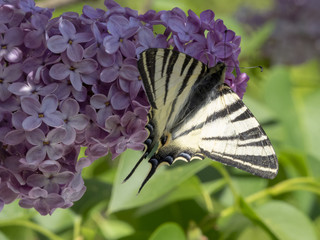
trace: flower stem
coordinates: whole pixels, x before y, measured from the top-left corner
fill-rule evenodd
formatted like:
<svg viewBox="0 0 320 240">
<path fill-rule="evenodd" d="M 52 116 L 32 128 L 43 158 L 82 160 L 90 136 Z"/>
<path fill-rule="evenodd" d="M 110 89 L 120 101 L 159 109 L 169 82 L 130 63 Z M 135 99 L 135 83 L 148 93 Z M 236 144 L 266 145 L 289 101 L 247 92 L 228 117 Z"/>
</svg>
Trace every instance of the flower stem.
<svg viewBox="0 0 320 240">
<path fill-rule="evenodd" d="M 19 226 L 31 229 L 35 231 L 40 233 L 46 237 L 51 240 L 64 240 L 50 231 L 32 222 L 25 220 L 19 220 L 13 219 L 15 220 L 5 221 L 0 221 L 0 227 Z"/>
</svg>

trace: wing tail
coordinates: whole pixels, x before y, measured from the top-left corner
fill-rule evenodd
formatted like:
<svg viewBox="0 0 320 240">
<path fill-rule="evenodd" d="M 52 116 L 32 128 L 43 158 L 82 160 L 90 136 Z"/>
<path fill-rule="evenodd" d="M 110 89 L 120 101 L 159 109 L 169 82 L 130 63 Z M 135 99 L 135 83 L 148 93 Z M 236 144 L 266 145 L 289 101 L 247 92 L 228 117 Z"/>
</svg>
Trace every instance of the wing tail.
<svg viewBox="0 0 320 240">
<path fill-rule="evenodd" d="M 133 174 L 142 161 L 149 155 L 147 154 L 149 153 L 145 152 L 144 153 L 140 159 L 139 160 L 134 167 L 123 181 L 123 183 L 127 181 Z"/>
<path fill-rule="evenodd" d="M 150 179 L 154 174 L 159 166 L 163 163 L 170 165 L 172 164 L 174 160 L 173 159 L 171 156 L 167 156 L 164 158 L 158 159 L 156 155 L 155 155 L 150 158 L 149 163 L 151 164 L 151 168 L 147 176 L 142 183 L 139 189 L 138 193 L 140 193 L 140 192 L 145 185 Z"/>
</svg>

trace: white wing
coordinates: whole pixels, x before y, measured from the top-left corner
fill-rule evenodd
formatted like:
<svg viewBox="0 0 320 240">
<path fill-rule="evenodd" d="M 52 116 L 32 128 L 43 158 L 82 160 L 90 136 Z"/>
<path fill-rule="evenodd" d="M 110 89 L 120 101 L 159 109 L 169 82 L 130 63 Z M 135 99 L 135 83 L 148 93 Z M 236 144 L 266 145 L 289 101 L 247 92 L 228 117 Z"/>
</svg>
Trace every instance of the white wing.
<svg viewBox="0 0 320 240">
<path fill-rule="evenodd" d="M 221 84 L 217 86 L 216 94 L 215 91 L 205 106 L 201 107 L 197 113 L 188 119 L 186 124 L 172 133 L 172 145 L 179 146 L 180 150 L 187 149 L 193 154 L 202 154 L 212 159 L 223 163 L 227 165 L 235 167 L 265 178 L 273 178 L 277 175 L 278 167 L 277 158 L 270 141 L 258 122 L 250 111 L 233 91 L 226 84 Z"/>
</svg>

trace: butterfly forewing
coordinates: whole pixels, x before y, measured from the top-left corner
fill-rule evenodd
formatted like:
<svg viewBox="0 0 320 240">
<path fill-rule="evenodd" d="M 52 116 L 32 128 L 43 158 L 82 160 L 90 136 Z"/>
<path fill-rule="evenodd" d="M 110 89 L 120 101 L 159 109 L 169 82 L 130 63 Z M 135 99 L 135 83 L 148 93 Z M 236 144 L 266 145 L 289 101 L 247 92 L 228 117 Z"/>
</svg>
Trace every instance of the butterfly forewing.
<svg viewBox="0 0 320 240">
<path fill-rule="evenodd" d="M 154 112 L 153 120 L 157 122 L 160 125 L 165 125 L 162 128 L 158 126 L 162 131 L 171 128 L 174 124 L 181 110 L 188 100 L 190 96 L 191 89 L 198 80 L 207 72 L 207 68 L 204 64 L 189 56 L 178 52 L 167 49 L 149 49 L 141 54 L 141 58 L 138 62 L 138 66 L 147 95 Z"/>
<path fill-rule="evenodd" d="M 209 69 L 201 62 L 185 54 L 167 49 L 148 49 L 141 54 L 138 66 L 147 96 L 152 109 L 149 115 L 150 119 L 146 128 L 151 133 L 146 142 L 146 152 L 139 161 L 147 156 L 159 141 L 159 146 L 155 154 L 150 157 L 151 169 L 148 175 L 142 184 L 139 191 L 155 172 L 158 166 L 162 163 L 172 164 L 177 160 L 190 161 L 194 159 L 202 159 L 206 156 L 227 165 L 235 167 L 265 178 L 274 178 L 278 170 L 277 158 L 268 138 L 258 122 L 241 100 L 224 82 L 225 64 L 219 63 L 214 67 Z M 135 167 L 129 176 L 133 173 Z"/>
</svg>

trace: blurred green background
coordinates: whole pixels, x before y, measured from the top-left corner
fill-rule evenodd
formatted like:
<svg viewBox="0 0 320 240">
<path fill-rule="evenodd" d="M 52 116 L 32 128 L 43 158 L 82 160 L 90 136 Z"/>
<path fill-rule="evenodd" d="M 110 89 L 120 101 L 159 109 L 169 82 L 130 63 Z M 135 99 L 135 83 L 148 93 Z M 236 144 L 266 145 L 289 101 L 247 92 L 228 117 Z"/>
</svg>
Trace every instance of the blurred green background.
<svg viewBox="0 0 320 240">
<path fill-rule="evenodd" d="M 122 6 L 136 9 L 143 14 L 147 9 L 168 10 L 178 6 L 185 11 L 191 9 L 198 14 L 203 10 L 212 9 L 218 18 L 223 19 L 227 27 L 242 37 L 240 63 L 242 67 L 260 65 L 264 67 L 263 73 L 256 69 L 241 69 L 251 77 L 243 100 L 263 126 L 274 146 L 279 159 L 280 169 L 278 176 L 273 180 L 262 179 L 233 168 L 223 166 L 210 160 L 196 161 L 189 164 L 178 164 L 170 168 L 161 167 L 139 195 L 136 191 L 149 170 L 149 165 L 146 161 L 138 169 L 132 178 L 123 184 L 121 182 L 135 164 L 141 153 L 128 150 L 113 162 L 107 157 L 96 161 L 82 172 L 88 192 L 69 209 L 58 209 L 50 216 L 42 216 L 34 210 L 21 209 L 18 205 L 18 201 L 6 206 L 0 215 L 0 239 L 79 239 L 164 240 L 249 239 L 313 240 L 320 239 L 320 136 L 320 113 L 319 109 L 320 97 L 319 58 L 315 55 L 302 60 L 298 64 L 282 63 L 277 60 L 284 51 L 279 50 L 279 56 L 267 54 L 265 48 L 272 35 L 276 34 L 280 42 L 274 42 L 275 46 L 290 44 L 291 40 L 281 37 L 282 32 L 275 32 L 278 22 L 277 16 L 269 16 L 263 24 L 253 27 L 249 24 L 239 21 L 236 17 L 244 6 L 250 7 L 257 13 L 275 9 L 278 1 L 232 0 L 219 1 L 213 0 L 183 0 L 179 1 L 165 0 L 142 0 L 130 1 L 118 0 Z M 58 16 L 67 11 L 75 11 L 80 13 L 84 4 L 105 9 L 102 1 L 58 1 L 37 1 L 39 6 L 57 8 L 54 15 Z M 293 51 L 287 53 L 294 58 L 301 57 Z M 293 22 L 287 22 L 288 28 L 295 27 Z"/>
</svg>

